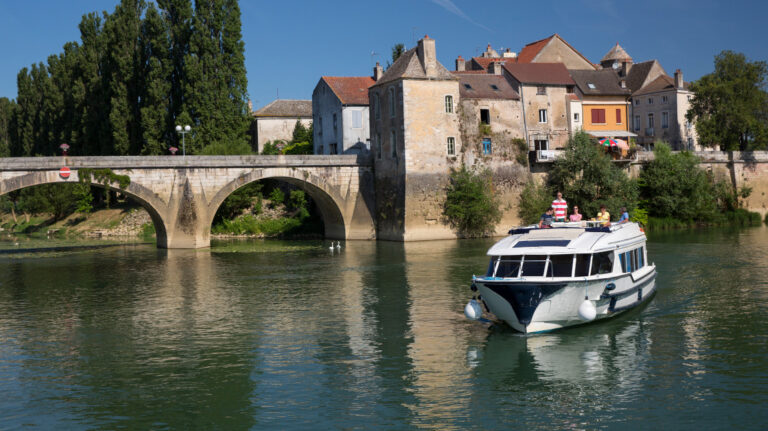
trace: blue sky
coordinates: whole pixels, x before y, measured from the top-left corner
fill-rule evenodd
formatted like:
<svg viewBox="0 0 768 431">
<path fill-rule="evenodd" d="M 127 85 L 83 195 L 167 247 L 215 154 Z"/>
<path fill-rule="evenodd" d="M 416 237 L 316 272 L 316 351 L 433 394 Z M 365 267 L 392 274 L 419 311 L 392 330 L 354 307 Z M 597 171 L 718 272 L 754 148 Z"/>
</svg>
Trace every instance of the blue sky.
<svg viewBox="0 0 768 431">
<path fill-rule="evenodd" d="M 425 33 L 436 40 L 438 60 L 451 70 L 457 55 L 468 57 L 478 54 L 489 42 L 495 49 L 510 48 L 517 53 L 527 43 L 558 33 L 595 63 L 618 41 L 637 62 L 657 58 L 669 74 L 681 67 L 686 80 L 693 80 L 713 70 L 713 56 L 725 49 L 743 52 L 752 60 L 768 60 L 768 31 L 764 22 L 768 12 L 768 3 L 760 1 L 664 0 L 619 1 L 603 0 L 537 1 L 499 0 L 387 0 L 383 1 L 241 0 L 242 17 L 250 97 L 258 108 L 279 97 L 285 99 L 309 99 L 320 75 L 347 76 L 370 75 L 373 62 L 387 63 L 392 45 L 401 41 L 409 48 Z M 2 43 L 0 70 L 0 97 L 16 98 L 16 75 L 21 68 L 60 52 L 65 42 L 79 40 L 78 24 L 83 13 L 113 9 L 118 0 L 74 0 L 70 1 L 38 0 L 0 0 L 0 39 Z"/>
</svg>

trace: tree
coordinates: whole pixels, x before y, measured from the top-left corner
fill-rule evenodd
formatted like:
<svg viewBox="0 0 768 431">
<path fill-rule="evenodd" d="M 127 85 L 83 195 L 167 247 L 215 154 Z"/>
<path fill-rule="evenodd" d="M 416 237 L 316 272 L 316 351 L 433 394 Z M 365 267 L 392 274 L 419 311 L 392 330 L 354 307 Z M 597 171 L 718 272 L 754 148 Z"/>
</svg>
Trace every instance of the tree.
<svg viewBox="0 0 768 431">
<path fill-rule="evenodd" d="M 170 110 L 173 68 L 171 61 L 169 28 L 153 3 L 150 3 L 141 26 L 140 61 L 140 117 L 141 136 L 142 142 L 140 153 L 147 155 L 158 155 L 165 154 L 173 135 L 173 123 Z"/>
<path fill-rule="evenodd" d="M 630 212 L 635 208 L 638 198 L 638 189 L 637 182 L 629 178 L 623 169 L 613 163 L 597 142 L 584 132 L 578 132 L 569 140 L 563 156 L 555 161 L 547 179 L 547 187 L 553 198 L 557 191 L 561 191 L 570 205 L 577 205 L 585 216 L 596 214 L 599 210 L 600 205 L 605 205 L 610 213 L 618 214 L 620 207 L 625 206 Z M 539 212 L 540 215 L 546 208 L 542 208 Z"/>
<path fill-rule="evenodd" d="M 478 237 L 492 234 L 495 230 L 495 226 L 501 220 L 501 213 L 498 200 L 493 195 L 491 175 L 489 171 L 476 172 L 468 170 L 463 166 L 458 170 L 452 170 L 450 177 L 450 182 L 446 189 L 446 198 L 443 209 L 443 215 L 452 228 L 456 229 L 461 236 L 470 237 Z"/>
<path fill-rule="evenodd" d="M 405 51 L 405 45 L 401 43 L 396 43 L 391 49 L 391 64 L 388 60 L 387 67 L 388 68 L 397 61 L 397 60 Z"/>
<path fill-rule="evenodd" d="M 689 121 L 696 121 L 696 128 L 699 138 L 699 142 L 706 146 L 719 147 L 725 150 L 755 150 L 768 148 L 768 95 L 766 88 L 768 81 L 768 64 L 764 61 L 749 62 L 744 54 L 727 51 L 723 51 L 715 57 L 715 71 L 702 77 L 691 85 L 694 96 L 686 116 Z"/>
<path fill-rule="evenodd" d="M 0 100 L 0 157 L 8 157 L 11 153 L 11 135 L 12 119 L 14 115 L 16 107 L 16 103 L 12 100 L 2 97 Z"/>
<path fill-rule="evenodd" d="M 312 131 L 312 125 L 308 128 L 303 125 L 300 120 L 297 120 L 295 126 L 293 130 L 291 143 L 295 143 L 306 142 L 312 144 L 313 140 Z"/>
</svg>

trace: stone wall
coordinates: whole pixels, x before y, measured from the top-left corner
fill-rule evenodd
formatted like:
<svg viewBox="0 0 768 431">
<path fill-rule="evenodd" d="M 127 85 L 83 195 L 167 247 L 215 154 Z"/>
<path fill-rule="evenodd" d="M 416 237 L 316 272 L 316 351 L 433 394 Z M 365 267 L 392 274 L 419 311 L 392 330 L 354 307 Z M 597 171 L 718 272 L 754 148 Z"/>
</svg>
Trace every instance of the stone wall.
<svg viewBox="0 0 768 431">
<path fill-rule="evenodd" d="M 256 142 L 260 153 L 263 149 L 265 143 L 275 140 L 290 141 L 293 135 L 293 131 L 297 120 L 300 120 L 303 125 L 308 128 L 313 120 L 308 118 L 286 117 L 255 117 Z"/>
<path fill-rule="evenodd" d="M 519 87 L 521 92 L 525 122 L 527 130 L 529 149 L 534 150 L 534 140 L 549 140 L 549 149 L 559 149 L 565 147 L 569 137 L 569 121 L 565 100 L 567 91 L 565 86 L 546 86 L 546 94 L 538 94 L 538 86 L 524 84 Z M 547 110 L 547 122 L 539 122 L 539 110 Z"/>
</svg>

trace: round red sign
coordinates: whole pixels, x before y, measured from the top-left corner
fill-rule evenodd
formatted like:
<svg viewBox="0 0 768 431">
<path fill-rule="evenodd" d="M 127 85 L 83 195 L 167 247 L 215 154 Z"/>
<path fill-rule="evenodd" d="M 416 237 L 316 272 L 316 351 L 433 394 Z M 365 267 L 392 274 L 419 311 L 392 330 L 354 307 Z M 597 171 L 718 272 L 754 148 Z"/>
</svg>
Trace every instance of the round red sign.
<svg viewBox="0 0 768 431">
<path fill-rule="evenodd" d="M 70 176 L 71 172 L 69 168 L 65 166 L 66 167 L 62 167 L 59 172 L 60 176 L 64 179 L 66 179 Z"/>
</svg>

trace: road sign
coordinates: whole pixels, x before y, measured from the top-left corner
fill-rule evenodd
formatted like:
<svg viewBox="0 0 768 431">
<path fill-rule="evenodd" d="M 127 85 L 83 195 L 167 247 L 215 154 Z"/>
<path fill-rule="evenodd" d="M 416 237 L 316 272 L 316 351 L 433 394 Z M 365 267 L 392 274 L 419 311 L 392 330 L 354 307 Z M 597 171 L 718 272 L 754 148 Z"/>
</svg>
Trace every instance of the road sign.
<svg viewBox="0 0 768 431">
<path fill-rule="evenodd" d="M 61 168 L 59 172 L 60 177 L 64 179 L 68 179 L 71 173 L 70 169 L 67 167 L 65 166 Z"/>
</svg>

